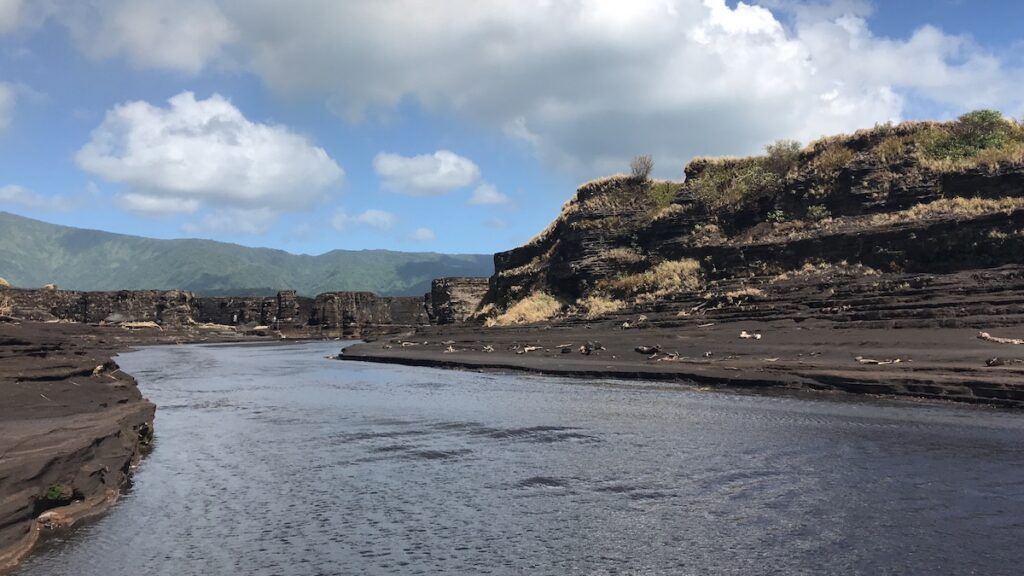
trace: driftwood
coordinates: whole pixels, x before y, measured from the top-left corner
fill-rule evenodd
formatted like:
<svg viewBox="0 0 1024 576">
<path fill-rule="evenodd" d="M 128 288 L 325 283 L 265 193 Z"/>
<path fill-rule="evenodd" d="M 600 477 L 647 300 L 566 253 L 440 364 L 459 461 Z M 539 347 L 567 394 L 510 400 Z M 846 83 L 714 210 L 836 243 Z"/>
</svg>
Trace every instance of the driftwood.
<svg viewBox="0 0 1024 576">
<path fill-rule="evenodd" d="M 745 330 L 740 332 L 739 338 L 744 339 L 751 339 L 760 340 L 763 336 L 759 333 L 749 333 Z"/>
<path fill-rule="evenodd" d="M 900 358 L 880 360 L 862 357 L 863 356 L 858 356 L 854 358 L 858 362 L 862 364 L 875 365 L 885 365 L 894 364 L 902 362 Z"/>
<path fill-rule="evenodd" d="M 121 327 L 127 329 L 135 329 L 150 328 L 163 329 L 156 322 L 150 321 L 140 321 L 136 322 L 125 322 L 121 323 Z"/>
<path fill-rule="evenodd" d="M 986 332 L 980 332 L 977 337 L 982 340 L 1003 344 L 1024 345 L 1024 339 L 1008 338 L 993 336 Z"/>
</svg>

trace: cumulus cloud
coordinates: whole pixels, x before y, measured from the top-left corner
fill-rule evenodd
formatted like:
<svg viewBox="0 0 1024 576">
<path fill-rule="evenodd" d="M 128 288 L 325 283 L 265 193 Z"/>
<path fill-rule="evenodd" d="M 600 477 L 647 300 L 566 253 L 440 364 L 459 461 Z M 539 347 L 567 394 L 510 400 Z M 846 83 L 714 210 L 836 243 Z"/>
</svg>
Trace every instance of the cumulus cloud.
<svg viewBox="0 0 1024 576">
<path fill-rule="evenodd" d="M 502 193 L 492 184 L 484 182 L 475 188 L 469 200 L 469 204 L 476 205 L 494 205 L 507 204 L 510 200 L 508 196 Z"/>
<path fill-rule="evenodd" d="M 216 3 L 208 0 L 186 0 L 171 2 L 160 0 L 96 0 L 92 2 L 72 2 L 61 6 L 57 16 L 67 25 L 76 44 L 85 54 L 96 59 L 119 56 L 140 67 L 167 69 L 193 74 L 202 70 L 206 65 L 220 56 L 224 47 L 236 39 L 236 33 L 233 26 Z"/>
<path fill-rule="evenodd" d="M 422 227 L 418 228 L 412 233 L 411 238 L 416 241 L 423 242 L 432 241 L 436 239 L 435 233 L 429 228 Z"/>
<path fill-rule="evenodd" d="M 344 209 L 338 209 L 331 218 L 331 226 L 336 230 L 340 232 L 347 231 L 354 225 L 363 225 L 383 231 L 391 229 L 394 225 L 397 219 L 394 214 L 380 209 L 369 209 L 357 215 L 349 215 Z"/>
<path fill-rule="evenodd" d="M 223 212 L 229 216 L 277 213 L 308 208 L 322 198 L 326 190 L 341 180 L 344 171 L 322 149 L 284 127 L 252 122 L 220 94 L 200 101 L 189 91 L 170 98 L 168 107 L 162 108 L 139 101 L 122 104 L 107 112 L 105 119 L 92 133 L 91 140 L 77 152 L 76 161 L 81 168 L 108 181 L 125 185 L 129 191 L 120 197 L 121 205 L 133 210 L 150 213 L 193 212 L 204 206 L 248 212 Z"/>
<path fill-rule="evenodd" d="M 190 214 L 196 212 L 201 205 L 197 199 L 184 199 L 169 197 L 153 196 L 145 194 L 127 193 L 119 195 L 117 199 L 122 208 L 138 214 L 160 216 L 174 214 Z"/>
<path fill-rule="evenodd" d="M 378 153 L 373 160 L 374 170 L 381 179 L 385 187 L 397 192 L 417 196 L 443 194 L 470 185 L 480 177 L 479 168 L 470 160 L 447 150 L 440 150 L 434 153 L 407 157 L 390 153 Z"/>
<path fill-rule="evenodd" d="M 19 185 L 5 185 L 0 188 L 0 203 L 19 206 L 25 208 L 36 210 L 69 210 L 72 206 L 72 202 L 67 198 L 61 195 L 51 196 L 46 196 Z"/>
<path fill-rule="evenodd" d="M 592 0 L 500 2 L 455 0 L 424 7 L 416 0 L 385 2 L 309 2 L 282 18 L 273 0 L 225 3 L 224 11 L 240 31 L 238 45 L 249 58 L 245 64 L 278 92 L 302 95 L 319 94 L 347 118 L 359 118 L 410 98 L 433 110 L 453 111 L 521 139 L 545 159 L 585 172 L 622 170 L 637 151 L 652 151 L 663 174 L 678 176 L 683 161 L 697 154 L 748 153 L 777 138 L 812 139 L 824 133 L 848 130 L 902 117 L 908 98 L 928 100 L 931 109 L 954 114 L 976 106 L 995 106 L 1019 115 L 1022 74 L 964 38 L 926 26 L 904 41 L 878 37 L 869 29 L 863 4 L 845 1 L 817 11 L 797 3 L 792 25 L 782 26 L 783 12 L 741 2 L 730 8 L 724 0 L 641 0 L 626 2 Z"/>
<path fill-rule="evenodd" d="M 346 119 L 355 120 L 394 110 L 400 102 L 409 102 L 498 130 L 529 147 L 546 160 L 586 173 L 623 170 L 636 152 L 652 152 L 661 175 L 678 176 L 682 162 L 697 154 L 748 153 L 777 138 L 809 139 L 905 116 L 909 101 L 937 114 L 953 115 L 978 106 L 996 107 L 1013 116 L 1024 113 L 1020 96 L 1024 73 L 1017 65 L 965 38 L 925 25 L 903 40 L 878 36 L 868 27 L 869 4 L 853 0 L 816 3 L 773 1 L 764 6 L 718 0 L 525 0 L 518 2 L 451 0 L 424 5 L 420 0 L 297 1 L 284 8 L 278 0 L 189 0 L 186 8 L 156 0 L 50 0 L 62 6 L 53 16 L 64 21 L 81 48 L 95 57 L 122 56 L 137 65 L 193 72 L 217 64 L 252 71 L 277 94 L 320 99 Z M 424 180 L 398 175 L 393 183 L 409 193 L 437 194 L 456 185 L 431 180 L 429 168 Z M 428 155 L 420 164 L 438 163 Z"/>
<path fill-rule="evenodd" d="M 12 31 L 18 25 L 22 6 L 22 0 L 0 0 L 0 34 Z"/>
</svg>

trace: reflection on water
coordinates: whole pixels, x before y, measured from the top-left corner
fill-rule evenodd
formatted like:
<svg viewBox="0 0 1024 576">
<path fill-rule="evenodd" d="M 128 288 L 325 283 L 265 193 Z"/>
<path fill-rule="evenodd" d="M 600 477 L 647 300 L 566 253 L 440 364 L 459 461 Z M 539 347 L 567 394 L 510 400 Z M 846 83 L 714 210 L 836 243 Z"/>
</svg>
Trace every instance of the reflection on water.
<svg viewBox="0 0 1024 576">
<path fill-rule="evenodd" d="M 345 574 L 1018 574 L 1024 537 L 1024 416 L 971 407 L 828 401 L 705 393 L 670 387 L 447 371 L 325 360 L 338 344 L 317 343 L 282 346 L 182 346 L 145 349 L 117 359 L 158 406 L 156 448 L 136 474 L 135 486 L 107 516 L 48 543 L 17 572 L 22 575 Z"/>
</svg>

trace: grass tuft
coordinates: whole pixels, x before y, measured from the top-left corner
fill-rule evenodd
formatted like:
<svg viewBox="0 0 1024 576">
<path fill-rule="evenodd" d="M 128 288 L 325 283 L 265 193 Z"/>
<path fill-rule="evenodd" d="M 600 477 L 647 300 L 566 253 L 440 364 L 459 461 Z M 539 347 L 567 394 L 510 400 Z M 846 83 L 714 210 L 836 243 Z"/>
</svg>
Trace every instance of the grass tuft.
<svg viewBox="0 0 1024 576">
<path fill-rule="evenodd" d="M 690 259 L 679 260 L 662 262 L 644 272 L 620 277 L 602 282 L 600 286 L 613 294 L 624 296 L 640 296 L 657 297 L 680 292 L 698 290 L 702 285 L 701 265 L 696 260 Z"/>
<path fill-rule="evenodd" d="M 579 300 L 577 304 L 583 316 L 587 319 L 593 319 L 617 312 L 625 308 L 625 303 L 620 300 L 613 299 L 603 295 L 595 294 Z"/>
<path fill-rule="evenodd" d="M 534 292 L 534 293 L 513 304 L 506 312 L 496 317 L 487 320 L 486 326 L 505 326 L 540 322 L 552 319 L 560 313 L 564 307 L 563 303 L 546 292 Z"/>
</svg>

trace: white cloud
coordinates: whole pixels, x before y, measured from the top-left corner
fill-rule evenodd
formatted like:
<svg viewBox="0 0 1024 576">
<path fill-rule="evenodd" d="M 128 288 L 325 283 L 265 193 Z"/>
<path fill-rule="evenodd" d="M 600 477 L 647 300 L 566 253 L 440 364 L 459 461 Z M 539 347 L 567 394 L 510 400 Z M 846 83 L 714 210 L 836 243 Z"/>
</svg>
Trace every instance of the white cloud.
<svg viewBox="0 0 1024 576">
<path fill-rule="evenodd" d="M 93 2 L 72 2 L 61 6 L 57 17 L 67 25 L 76 44 L 85 54 L 96 59 L 120 56 L 139 67 L 166 69 L 195 74 L 220 56 L 224 47 L 237 39 L 234 27 L 214 1 L 206 0 L 182 0 L 171 2 L 160 0 L 97 0 Z"/>
<path fill-rule="evenodd" d="M 87 144 L 77 152 L 76 161 L 81 168 L 108 181 L 125 185 L 130 191 L 122 197 L 122 203 L 143 211 L 193 212 L 203 205 L 225 208 L 281 212 L 305 209 L 322 199 L 325 191 L 342 179 L 343 171 L 322 149 L 284 127 L 252 122 L 227 100 L 216 94 L 205 100 L 197 100 L 191 92 L 185 92 L 170 99 L 168 108 L 161 108 L 139 101 L 122 104 L 110 110 Z"/>
<path fill-rule="evenodd" d="M 278 215 L 276 211 L 266 208 L 255 208 L 251 209 L 237 208 L 224 208 L 215 210 L 207 214 L 199 222 L 186 223 L 181 227 L 183 231 L 190 234 L 247 235 L 258 235 L 267 232 L 275 222 Z"/>
<path fill-rule="evenodd" d="M 497 190 L 495 186 L 489 183 L 484 182 L 475 188 L 468 203 L 474 205 L 494 205 L 505 204 L 510 201 L 509 197 Z"/>
<path fill-rule="evenodd" d="M 73 203 L 67 198 L 61 195 L 49 196 L 42 195 L 20 185 L 5 185 L 0 188 L 0 203 L 11 204 L 34 210 L 55 210 L 59 211 L 68 210 L 73 207 Z"/>
<path fill-rule="evenodd" d="M 418 228 L 412 233 L 411 238 L 416 241 L 423 242 L 432 241 L 436 239 L 436 235 L 431 229 L 422 227 Z"/>
<path fill-rule="evenodd" d="M 128 193 L 117 196 L 120 206 L 129 211 L 145 215 L 160 216 L 174 214 L 188 214 L 195 213 L 200 207 L 199 201 L 195 199 L 184 199 L 133 193 Z"/>
<path fill-rule="evenodd" d="M 186 6 L 154 0 L 50 0 L 62 8 L 50 12 L 67 25 L 82 50 L 96 57 L 124 57 L 136 65 L 194 72 L 213 66 L 252 71 L 276 94 L 319 99 L 349 121 L 389 113 L 404 101 L 500 131 L 531 148 L 546 161 L 586 173 L 624 170 L 633 154 L 651 152 L 660 176 L 679 176 L 683 162 L 697 154 L 748 153 L 777 138 L 809 139 L 907 116 L 909 101 L 932 113 L 951 116 L 975 107 L 995 107 L 1010 115 L 1024 115 L 1024 73 L 1014 61 L 992 53 L 968 39 L 926 25 L 905 39 L 880 38 L 868 27 L 869 4 L 855 0 L 818 3 L 765 0 L 772 8 L 740 2 L 731 7 L 723 0 L 525 0 L 521 1 L 449 0 L 425 5 L 419 0 L 302 1 L 285 5 L 277 0 L 189 0 Z M 391 184 L 409 194 L 435 194 L 460 186 L 433 176 L 429 168 L 407 176 L 401 169 Z"/>
<path fill-rule="evenodd" d="M 355 216 L 349 215 L 344 209 L 338 209 L 331 218 L 331 226 L 339 232 L 346 231 L 353 225 L 363 225 L 378 229 L 383 231 L 392 228 L 397 220 L 394 214 L 383 210 L 375 209 L 369 209 Z"/>
<path fill-rule="evenodd" d="M 385 187 L 397 192 L 417 196 L 443 194 L 470 185 L 480 177 L 479 168 L 471 160 L 446 150 L 440 150 L 434 153 L 409 157 L 388 153 L 378 153 L 373 160 L 374 170 L 382 180 Z"/>
<path fill-rule="evenodd" d="M 0 83 L 0 131 L 4 130 L 9 126 L 13 113 L 16 100 L 16 91 L 12 85 L 4 83 Z"/>
<path fill-rule="evenodd" d="M 1020 95 L 1022 74 L 966 39 L 924 27 L 905 41 L 878 37 L 870 31 L 862 3 L 833 3 L 827 10 L 815 5 L 779 2 L 776 11 L 740 2 L 732 9 L 722 0 L 590 0 L 499 2 L 452 0 L 423 8 L 418 0 L 383 2 L 309 2 L 282 15 L 275 0 L 224 3 L 224 12 L 240 32 L 237 45 L 247 65 L 278 93 L 321 97 L 350 120 L 391 109 L 407 98 L 435 111 L 452 112 L 523 140 L 545 159 L 586 173 L 624 170 L 637 152 L 652 152 L 661 175 L 679 176 L 684 161 L 697 154 L 748 153 L 777 138 L 812 139 L 822 134 L 859 128 L 904 116 L 908 98 L 927 101 L 929 109 L 955 114 L 976 106 L 995 106 L 1015 115 L 1024 112 Z M 782 26 L 783 9 L 795 13 L 791 25 Z"/>
<path fill-rule="evenodd" d="M 0 34 L 12 31 L 16 28 L 19 22 L 22 6 L 22 0 L 0 0 Z"/>
</svg>

